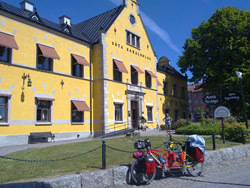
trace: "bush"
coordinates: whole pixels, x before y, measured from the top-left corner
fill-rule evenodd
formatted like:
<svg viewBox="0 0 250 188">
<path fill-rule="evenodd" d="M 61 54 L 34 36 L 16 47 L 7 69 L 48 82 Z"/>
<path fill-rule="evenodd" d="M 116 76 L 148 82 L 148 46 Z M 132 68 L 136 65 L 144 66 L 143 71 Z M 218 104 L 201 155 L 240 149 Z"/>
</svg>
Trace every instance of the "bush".
<svg viewBox="0 0 250 188">
<path fill-rule="evenodd" d="M 190 123 L 190 125 L 186 125 L 182 127 L 177 128 L 175 132 L 177 133 L 175 134 L 184 134 L 184 133 L 188 135 L 196 134 L 201 135 L 211 135 L 212 133 L 213 132 L 218 133 L 220 128 L 219 124 L 218 123 L 210 124 L 203 124 L 203 125 L 200 123 Z"/>
<path fill-rule="evenodd" d="M 225 117 L 224 122 L 229 124 L 233 124 L 237 123 L 237 121 L 235 117 L 231 116 L 231 117 L 226 118 Z"/>
<path fill-rule="evenodd" d="M 189 119 L 181 119 L 179 120 L 173 124 L 174 128 L 176 129 L 180 127 L 187 126 L 185 125 L 190 125 L 191 123 Z"/>
<path fill-rule="evenodd" d="M 249 143 L 250 134 L 250 130 L 246 128 L 244 123 L 236 123 L 228 124 L 230 123 L 225 123 L 225 139 L 228 140 L 241 143 L 243 142 L 242 131 L 243 130 L 244 132 L 244 136 L 246 144 L 248 141 Z M 221 129 L 220 134 L 222 137 L 222 131 Z"/>
</svg>

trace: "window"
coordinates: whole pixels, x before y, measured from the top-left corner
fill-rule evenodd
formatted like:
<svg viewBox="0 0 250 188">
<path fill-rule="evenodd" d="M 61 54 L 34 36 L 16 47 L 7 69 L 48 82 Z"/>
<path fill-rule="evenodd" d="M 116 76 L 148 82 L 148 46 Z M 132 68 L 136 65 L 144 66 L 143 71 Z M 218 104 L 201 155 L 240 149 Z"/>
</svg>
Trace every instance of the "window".
<svg viewBox="0 0 250 188">
<path fill-rule="evenodd" d="M 175 110 L 174 113 L 174 114 L 175 119 L 173 120 L 177 121 L 179 117 L 179 110 Z"/>
<path fill-rule="evenodd" d="M 182 98 L 185 99 L 186 95 L 186 93 L 185 95 L 186 91 L 185 87 L 182 87 L 181 90 L 182 94 Z"/>
<path fill-rule="evenodd" d="M 136 69 L 131 66 L 131 80 L 132 84 L 133 84 L 137 85 L 138 83 L 138 73 Z"/>
<path fill-rule="evenodd" d="M 195 105 L 198 105 L 199 103 L 199 101 L 195 101 Z"/>
<path fill-rule="evenodd" d="M 4 97 L 0 96 L 0 123 L 3 122 L 7 122 L 8 120 L 8 97 Z"/>
<path fill-rule="evenodd" d="M 11 51 L 11 49 L 6 47 L 0 46 L 0 61 L 2 61 L 10 63 L 10 58 L 12 49 Z"/>
<path fill-rule="evenodd" d="M 37 44 L 37 68 L 42 70 L 53 71 L 53 59 L 57 59 L 60 60 L 60 58 L 57 53 L 55 49 L 53 47 L 45 46 L 47 45 Z"/>
<path fill-rule="evenodd" d="M 188 97 L 191 98 L 191 94 L 192 93 L 188 92 Z"/>
<path fill-rule="evenodd" d="M 114 75 L 113 76 L 114 80 L 122 82 L 122 71 L 121 73 L 117 66 L 115 62 L 113 62 L 113 71 L 114 69 L 113 73 Z"/>
<path fill-rule="evenodd" d="M 122 111 L 123 104 L 114 104 L 115 106 L 115 120 L 116 122 L 121 121 L 123 121 L 123 109 Z"/>
<path fill-rule="evenodd" d="M 168 82 L 164 82 L 164 88 L 163 86 L 164 94 L 164 95 L 168 95 Z"/>
<path fill-rule="evenodd" d="M 44 100 L 39 100 L 38 98 L 37 103 L 37 122 L 51 122 L 51 109 L 52 101 Z"/>
<path fill-rule="evenodd" d="M 173 96 L 177 97 L 177 85 L 175 83 L 173 86 Z"/>
<path fill-rule="evenodd" d="M 183 119 L 186 119 L 186 112 L 183 112 Z"/>
<path fill-rule="evenodd" d="M 134 16 L 132 15 L 130 15 L 130 22 L 131 24 L 135 24 L 136 22 L 136 20 Z"/>
<path fill-rule="evenodd" d="M 145 73 L 145 77 L 146 87 L 151 88 L 152 83 L 151 79 L 151 75 L 146 71 Z"/>
<path fill-rule="evenodd" d="M 72 56 L 71 55 L 72 69 L 72 75 L 78 77 L 83 78 L 84 76 L 84 69 L 83 65 L 78 63 L 76 59 Z"/>
<path fill-rule="evenodd" d="M 18 50 L 18 46 L 15 40 L 14 35 L 6 33 L 0 31 L 0 61 L 6 62 L 10 63 L 11 61 L 12 49 L 14 49 Z"/>
<path fill-rule="evenodd" d="M 140 48 L 140 37 L 128 31 L 126 31 L 126 34 L 127 44 L 131 45 L 137 48 Z"/>
<path fill-rule="evenodd" d="M 84 121 L 84 113 L 83 111 L 79 111 L 76 106 L 72 103 L 71 106 L 71 119 L 72 123 L 83 123 Z"/>
<path fill-rule="evenodd" d="M 71 122 L 74 123 L 82 123 L 83 125 L 84 121 L 84 112 L 87 111 L 91 111 L 91 110 L 88 105 L 87 105 L 85 101 L 72 100 L 71 103 Z"/>
<path fill-rule="evenodd" d="M 40 48 L 38 46 L 37 49 L 37 68 L 42 70 L 53 71 L 53 59 L 48 57 L 44 57 Z"/>
<path fill-rule="evenodd" d="M 152 111 L 153 107 L 147 106 L 147 121 L 152 122 L 153 120 L 153 116 Z"/>
<path fill-rule="evenodd" d="M 191 104 L 192 102 L 191 98 L 190 100 L 189 98 L 188 103 Z"/>
</svg>

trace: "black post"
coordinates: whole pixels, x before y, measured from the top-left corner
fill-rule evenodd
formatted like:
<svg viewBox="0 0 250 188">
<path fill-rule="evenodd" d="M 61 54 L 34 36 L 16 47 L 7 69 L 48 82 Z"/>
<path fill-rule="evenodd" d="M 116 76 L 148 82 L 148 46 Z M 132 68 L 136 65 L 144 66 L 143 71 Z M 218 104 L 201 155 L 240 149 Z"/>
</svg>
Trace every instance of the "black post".
<svg viewBox="0 0 250 188">
<path fill-rule="evenodd" d="M 106 168 L 106 145 L 104 139 L 102 142 L 102 169 L 105 170 Z"/>
<path fill-rule="evenodd" d="M 244 133 L 245 135 L 243 128 L 242 129 L 242 143 L 245 144 L 245 136 Z"/>
<path fill-rule="evenodd" d="M 212 138 L 213 146 L 213 150 L 216 150 L 215 135 L 215 134 L 216 133 L 212 132 Z"/>
<path fill-rule="evenodd" d="M 222 118 L 222 134 L 223 140 L 223 144 L 225 144 L 225 133 L 224 122 L 224 118 Z"/>
<path fill-rule="evenodd" d="M 249 129 L 248 123 L 248 119 L 246 109 L 245 99 L 244 96 L 242 83 L 242 79 L 240 78 L 241 91 L 242 95 L 244 109 L 245 117 L 245 121 L 247 129 Z"/>
</svg>

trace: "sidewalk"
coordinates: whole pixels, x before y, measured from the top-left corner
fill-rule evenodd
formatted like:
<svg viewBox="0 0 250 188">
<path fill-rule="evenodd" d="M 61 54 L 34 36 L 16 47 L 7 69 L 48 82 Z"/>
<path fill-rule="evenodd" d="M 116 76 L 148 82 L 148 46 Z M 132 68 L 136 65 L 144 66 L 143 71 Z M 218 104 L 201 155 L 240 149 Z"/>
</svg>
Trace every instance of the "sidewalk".
<svg viewBox="0 0 250 188">
<path fill-rule="evenodd" d="M 41 148 L 51 146 L 66 144 L 72 143 L 76 143 L 81 142 L 94 140 L 94 138 L 79 138 L 81 139 L 67 140 L 52 142 L 44 143 L 30 144 L 20 145 L 8 146 L 0 147 L 0 156 L 2 156 L 15 152 L 29 149 L 36 148 Z M 141 136 L 166 136 L 166 131 L 148 130 L 146 131 L 139 131 Z M 172 131 L 172 135 L 177 136 L 183 136 L 181 135 L 175 135 L 173 129 Z"/>
</svg>

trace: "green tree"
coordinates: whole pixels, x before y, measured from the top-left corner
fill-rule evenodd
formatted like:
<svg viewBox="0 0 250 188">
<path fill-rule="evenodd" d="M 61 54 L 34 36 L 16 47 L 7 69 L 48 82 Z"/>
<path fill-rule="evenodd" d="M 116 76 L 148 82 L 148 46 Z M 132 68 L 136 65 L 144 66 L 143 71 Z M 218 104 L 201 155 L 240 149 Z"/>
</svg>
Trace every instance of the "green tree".
<svg viewBox="0 0 250 188">
<path fill-rule="evenodd" d="M 184 50 L 183 54 L 179 59 L 177 64 L 181 68 L 181 72 L 191 71 L 192 75 L 191 82 L 203 82 L 203 87 L 210 91 L 216 92 L 220 96 L 219 88 L 223 88 L 223 92 L 228 91 L 240 90 L 239 81 L 234 71 L 241 71 L 243 74 L 243 78 L 244 92 L 247 104 L 248 116 L 250 115 L 250 87 L 246 87 L 250 85 L 250 12 L 245 11 L 244 9 L 240 10 L 237 8 L 229 7 L 225 7 L 221 9 L 217 9 L 215 13 L 206 21 L 204 21 L 196 28 L 192 29 L 191 38 L 186 39 L 184 46 Z M 244 111 L 240 109 L 242 105 L 230 104 L 235 113 Z"/>
</svg>

